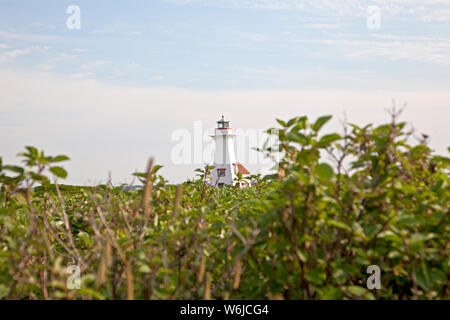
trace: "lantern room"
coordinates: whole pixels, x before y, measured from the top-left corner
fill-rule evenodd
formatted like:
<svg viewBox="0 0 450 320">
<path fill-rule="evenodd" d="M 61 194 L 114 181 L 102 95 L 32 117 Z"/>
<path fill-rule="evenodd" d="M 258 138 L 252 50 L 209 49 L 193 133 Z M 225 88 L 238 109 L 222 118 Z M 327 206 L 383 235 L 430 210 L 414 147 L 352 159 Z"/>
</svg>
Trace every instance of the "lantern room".
<svg viewBox="0 0 450 320">
<path fill-rule="evenodd" d="M 224 118 L 224 117 L 222 114 L 222 119 L 217 122 L 218 126 L 217 128 L 220 129 L 225 129 L 230 128 L 229 123 L 229 121 L 225 121 Z"/>
</svg>

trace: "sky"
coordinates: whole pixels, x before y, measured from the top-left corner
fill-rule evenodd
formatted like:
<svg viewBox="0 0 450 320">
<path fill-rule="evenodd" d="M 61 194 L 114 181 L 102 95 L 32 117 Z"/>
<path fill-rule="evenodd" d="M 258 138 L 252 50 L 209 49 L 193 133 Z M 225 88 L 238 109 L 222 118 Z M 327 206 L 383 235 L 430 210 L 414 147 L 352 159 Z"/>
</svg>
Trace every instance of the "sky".
<svg viewBox="0 0 450 320">
<path fill-rule="evenodd" d="M 150 156 L 165 167 L 160 172 L 173 183 L 194 177 L 194 170 L 203 163 L 180 164 L 173 160 L 174 132 L 186 130 L 194 135 L 195 124 L 200 122 L 204 130 L 211 130 L 223 114 L 231 123 L 234 129 L 260 130 L 275 126 L 275 118 L 288 119 L 302 114 L 312 119 L 327 114 L 335 116 L 326 130 L 341 130 L 341 119 L 360 124 L 389 122 L 388 110 L 394 103 L 399 107 L 407 104 L 401 119 L 408 122 L 418 136 L 423 132 L 431 136 L 430 144 L 437 152 L 446 155 L 450 138 L 450 0 L 359 0 L 157 0 L 77 1 L 43 0 L 39 1 L 1 0 L 0 5 L 0 154 L 6 163 L 18 163 L 17 155 L 27 144 L 39 147 L 49 154 L 66 154 L 72 159 L 64 165 L 70 174 L 64 183 L 91 185 L 104 182 L 110 172 L 114 183 L 131 183 L 134 170 L 143 171 Z M 248 163 L 251 173 L 261 171 L 258 164 Z M 74 20 L 74 11 L 67 9 L 72 6 L 79 8 L 79 20 Z"/>
</svg>

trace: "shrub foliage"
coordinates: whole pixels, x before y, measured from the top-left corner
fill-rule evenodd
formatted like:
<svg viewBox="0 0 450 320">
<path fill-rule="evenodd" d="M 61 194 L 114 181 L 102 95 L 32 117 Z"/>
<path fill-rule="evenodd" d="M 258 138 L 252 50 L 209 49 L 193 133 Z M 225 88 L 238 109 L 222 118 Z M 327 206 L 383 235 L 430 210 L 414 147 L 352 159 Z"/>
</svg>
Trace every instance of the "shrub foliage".
<svg viewBox="0 0 450 320">
<path fill-rule="evenodd" d="M 171 185 L 157 172 L 161 167 L 150 162 L 146 172 L 134 174 L 145 184 L 142 190 L 130 190 L 108 184 L 94 188 L 50 185 L 52 177 L 65 178 L 68 174 L 59 163 L 70 159 L 65 156 L 52 157 L 31 146 L 20 154 L 26 167 L 0 164 L 0 298 L 11 299 L 403 299 L 448 299 L 450 270 L 449 247 L 449 159 L 432 153 L 425 138 L 413 145 L 408 142 L 411 134 L 405 130 L 405 122 L 397 123 L 397 115 L 393 113 L 391 123 L 377 127 L 346 124 L 343 134 L 319 134 L 331 117 L 326 115 L 310 123 L 307 117 L 297 117 L 286 121 L 278 120 L 279 144 L 260 150 L 269 154 L 277 147 L 283 156 L 277 173 L 263 178 L 255 177 L 252 187 L 212 188 L 207 182 L 212 167 L 197 170 L 198 179 L 178 185 Z M 367 290 L 367 268 L 372 264 L 381 268 L 381 290 Z M 67 287 L 69 265 L 79 265 L 81 282 L 79 290 Z"/>
</svg>

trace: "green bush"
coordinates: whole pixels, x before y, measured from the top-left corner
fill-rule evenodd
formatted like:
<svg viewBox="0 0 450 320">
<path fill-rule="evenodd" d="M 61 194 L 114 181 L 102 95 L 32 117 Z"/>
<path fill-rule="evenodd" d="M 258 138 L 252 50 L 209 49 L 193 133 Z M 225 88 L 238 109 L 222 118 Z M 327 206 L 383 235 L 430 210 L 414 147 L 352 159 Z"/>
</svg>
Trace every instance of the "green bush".
<svg viewBox="0 0 450 320">
<path fill-rule="evenodd" d="M 286 122 L 278 120 L 279 143 L 260 151 L 268 153 L 278 149 L 282 155 L 277 174 L 257 180 L 250 188 L 213 188 L 206 183 L 211 167 L 197 170 L 199 178 L 177 186 L 168 184 L 151 160 L 146 173 L 134 173 L 144 184 L 144 189 L 132 191 L 109 184 L 95 188 L 51 185 L 49 176 L 65 178 L 67 173 L 58 163 L 69 159 L 64 156 L 50 157 L 34 147 L 26 147 L 26 152 L 21 154 L 27 168 L 0 164 L 0 298 L 13 299 L 409 299 L 448 299 L 449 269 L 449 159 L 432 153 L 425 140 L 415 145 L 408 144 L 409 133 L 393 114 L 391 123 L 377 127 L 346 125 L 343 134 L 320 135 L 320 129 L 332 118 L 328 115 L 310 123 L 306 117 L 297 117 Z M 371 264 L 381 267 L 381 290 L 366 289 L 367 269 Z M 68 265 L 78 265 L 81 270 L 81 287 L 77 290 L 68 289 Z"/>
</svg>

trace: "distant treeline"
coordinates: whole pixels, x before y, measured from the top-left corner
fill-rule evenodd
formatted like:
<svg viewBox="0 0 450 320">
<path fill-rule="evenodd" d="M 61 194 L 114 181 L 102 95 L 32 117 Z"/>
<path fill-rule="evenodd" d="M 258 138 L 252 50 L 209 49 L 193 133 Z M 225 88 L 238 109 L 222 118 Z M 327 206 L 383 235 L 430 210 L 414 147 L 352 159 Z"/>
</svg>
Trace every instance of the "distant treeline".
<svg viewBox="0 0 450 320">
<path fill-rule="evenodd" d="M 95 186 L 86 186 L 58 184 L 58 186 L 62 194 L 75 194 L 80 193 L 84 191 L 90 191 L 92 192 L 98 190 L 105 190 L 107 186 L 106 184 L 102 184 Z M 130 185 L 125 185 L 121 186 L 117 186 L 112 188 L 125 191 L 134 191 L 142 188 L 142 186 L 136 185 L 128 186 Z M 57 192 L 55 184 L 50 184 L 47 190 L 52 193 L 56 193 Z M 43 186 L 38 186 L 34 188 L 34 192 L 39 193 L 43 193 L 45 190 Z"/>
</svg>

